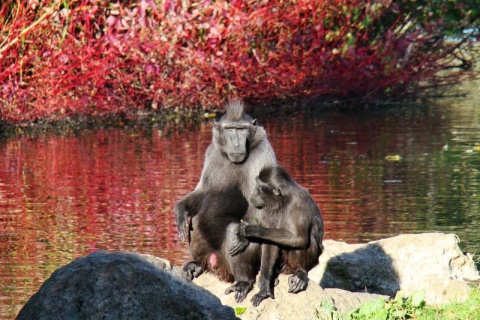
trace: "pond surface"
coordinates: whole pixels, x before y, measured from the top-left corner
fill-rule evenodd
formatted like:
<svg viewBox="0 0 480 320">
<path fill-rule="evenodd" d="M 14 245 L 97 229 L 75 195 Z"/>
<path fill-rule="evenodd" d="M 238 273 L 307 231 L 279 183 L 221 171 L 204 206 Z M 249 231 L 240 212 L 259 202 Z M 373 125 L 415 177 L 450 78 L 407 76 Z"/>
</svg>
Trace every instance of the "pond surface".
<svg viewBox="0 0 480 320">
<path fill-rule="evenodd" d="M 13 318 L 22 306 L 55 269 L 91 252 L 99 250 L 128 250 L 164 257 L 179 266 L 189 259 L 188 249 L 178 238 L 173 213 L 173 204 L 196 186 L 202 168 L 205 149 L 211 140 L 211 121 L 168 134 L 158 129 L 140 133 L 129 129 L 91 130 L 75 135 L 60 136 L 48 135 L 36 138 L 20 137 L 0 141 L 0 318 Z M 468 92 L 469 96 L 441 99 L 428 106 L 407 106 L 393 110 L 358 112 L 328 112 L 306 113 L 290 118 L 276 118 L 258 117 L 259 123 L 265 127 L 279 161 L 297 181 L 309 189 L 324 214 L 327 238 L 351 242 L 365 242 L 399 234 L 436 231 L 457 233 L 460 237 L 462 250 L 473 252 L 480 251 L 480 119 L 479 95 L 472 94 L 480 84 L 472 81 L 454 92 Z"/>
</svg>

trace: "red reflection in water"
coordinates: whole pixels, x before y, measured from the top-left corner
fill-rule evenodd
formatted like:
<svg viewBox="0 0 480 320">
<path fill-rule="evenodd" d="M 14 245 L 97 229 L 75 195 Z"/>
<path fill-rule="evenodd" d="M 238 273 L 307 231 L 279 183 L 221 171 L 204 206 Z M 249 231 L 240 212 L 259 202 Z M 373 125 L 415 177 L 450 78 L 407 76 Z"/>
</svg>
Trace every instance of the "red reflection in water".
<svg viewBox="0 0 480 320">
<path fill-rule="evenodd" d="M 182 134 L 178 133 L 166 138 L 157 133 L 149 136 L 130 134 L 120 130 L 112 130 L 86 133 L 78 137 L 45 137 L 32 140 L 27 138 L 11 139 L 0 145 L 0 201 L 0 274 L 3 291 L 1 304 L 6 304 L 3 312 L 11 315 L 48 276 L 54 269 L 76 258 L 97 250 L 127 250 L 147 253 L 168 258 L 173 263 L 181 263 L 187 259 L 188 255 L 185 245 L 179 243 L 172 211 L 173 203 L 193 188 L 200 174 L 204 152 L 210 140 L 210 127 L 202 126 L 194 131 Z"/>
</svg>

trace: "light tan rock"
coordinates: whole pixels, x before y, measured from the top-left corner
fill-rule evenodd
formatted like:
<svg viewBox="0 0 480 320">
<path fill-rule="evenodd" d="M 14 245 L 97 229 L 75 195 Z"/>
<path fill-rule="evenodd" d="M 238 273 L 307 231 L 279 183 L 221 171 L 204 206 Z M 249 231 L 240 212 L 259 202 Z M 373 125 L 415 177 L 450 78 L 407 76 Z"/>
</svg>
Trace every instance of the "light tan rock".
<svg viewBox="0 0 480 320">
<path fill-rule="evenodd" d="M 459 246 L 459 239 L 455 234 L 433 233 L 422 234 L 406 234 L 371 242 L 364 244 L 349 244 L 332 240 L 324 240 L 325 250 L 319 260 L 319 265 L 309 272 L 309 277 L 324 288 L 339 288 L 351 291 L 371 292 L 393 296 L 401 289 L 407 296 L 418 290 L 425 290 L 426 303 L 438 305 L 455 300 L 460 301 L 467 299 L 470 289 L 466 281 L 475 281 L 480 279 L 471 255 L 464 255 Z"/>
<path fill-rule="evenodd" d="M 346 312 L 355 310 L 366 301 L 374 299 L 387 299 L 387 296 L 359 292 L 355 293 L 339 289 L 323 289 L 311 280 L 306 290 L 297 294 L 288 293 L 288 276 L 284 275 L 279 275 L 279 283 L 274 289 L 275 299 L 264 299 L 258 307 L 253 307 L 250 300 L 254 294 L 258 292 L 258 287 L 255 285 L 253 290 L 249 293 L 246 299 L 240 303 L 235 303 L 234 294 L 225 295 L 225 289 L 232 284 L 219 281 L 216 277 L 210 274 L 204 274 L 194 280 L 194 283 L 206 289 L 218 297 L 221 301 L 223 305 L 229 306 L 235 309 L 240 308 L 246 308 L 245 313 L 236 316 L 242 319 L 263 319 L 268 320 L 301 319 L 316 319 L 329 318 L 324 312 L 321 304 L 327 302 L 334 305 L 335 309 L 340 312 Z"/>
</svg>

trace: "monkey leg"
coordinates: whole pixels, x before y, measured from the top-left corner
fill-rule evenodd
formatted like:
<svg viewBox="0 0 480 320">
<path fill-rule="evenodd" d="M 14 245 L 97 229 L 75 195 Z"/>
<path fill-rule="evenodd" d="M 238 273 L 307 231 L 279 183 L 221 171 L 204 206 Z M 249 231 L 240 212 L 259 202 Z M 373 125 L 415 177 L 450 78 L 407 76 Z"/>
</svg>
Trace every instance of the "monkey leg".
<svg viewBox="0 0 480 320">
<path fill-rule="evenodd" d="M 307 286 L 308 286 L 307 261 L 310 260 L 308 256 L 309 254 L 308 250 L 295 250 L 287 252 L 287 259 L 286 263 L 290 272 L 288 273 L 294 272 L 288 279 L 289 288 L 288 291 L 290 293 L 297 293 L 306 290 Z"/>
<path fill-rule="evenodd" d="M 286 255 L 286 265 L 293 271 L 293 275 L 289 277 L 289 288 L 288 293 L 297 293 L 306 290 L 309 281 L 308 276 L 308 271 L 318 264 L 318 260 L 323 250 L 323 246 L 312 235 L 310 245 L 306 250 L 296 250 L 288 251 Z"/>
<path fill-rule="evenodd" d="M 191 239 L 190 243 L 189 248 L 192 258 L 192 260 L 185 263 L 183 267 L 183 270 L 188 279 L 193 280 L 193 278 L 196 278 L 212 267 L 214 267 L 209 264 L 209 260 L 215 249 L 213 248 L 199 229 L 198 225 L 199 221 L 199 217 L 195 216 L 192 220 L 192 224 L 194 227 L 192 230 L 190 235 Z"/>
<path fill-rule="evenodd" d="M 253 287 L 259 267 L 260 261 L 260 245 L 255 243 L 249 243 L 248 247 L 243 251 L 233 256 L 230 255 L 228 251 L 237 236 L 238 224 L 236 223 L 231 223 L 227 228 L 226 240 L 223 251 L 223 255 L 227 262 L 229 267 L 233 274 L 235 282 L 234 284 L 226 289 L 225 294 L 229 294 L 235 291 L 235 299 L 237 303 L 242 302 L 246 297 Z"/>
<path fill-rule="evenodd" d="M 260 289 L 251 299 L 253 306 L 257 306 L 265 299 L 270 297 L 270 298 L 274 299 L 274 294 L 273 290 L 274 280 L 276 276 L 275 268 L 279 257 L 280 250 L 278 246 L 273 245 L 261 244 L 261 261 L 259 281 L 258 285 Z"/>
</svg>

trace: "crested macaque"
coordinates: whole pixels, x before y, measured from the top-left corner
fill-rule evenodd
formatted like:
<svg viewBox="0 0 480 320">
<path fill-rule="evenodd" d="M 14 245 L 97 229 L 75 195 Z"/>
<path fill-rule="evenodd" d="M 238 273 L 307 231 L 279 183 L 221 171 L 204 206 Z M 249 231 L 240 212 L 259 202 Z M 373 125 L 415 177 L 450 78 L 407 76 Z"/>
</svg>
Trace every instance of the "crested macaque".
<svg viewBox="0 0 480 320">
<path fill-rule="evenodd" d="M 276 165 L 276 158 L 263 127 L 257 125 L 257 121 L 244 112 L 244 103 L 238 99 L 228 103 L 226 107 L 226 112 L 213 127 L 213 139 L 206 152 L 203 168 L 200 179 L 195 189 L 176 203 L 174 208 L 179 236 L 183 242 L 188 240 L 190 250 L 193 260 L 188 262 L 184 266 L 184 270 L 188 278 L 193 279 L 207 270 L 214 271 L 222 280 L 231 281 L 241 279 L 247 279 L 248 285 L 241 284 L 233 289 L 244 290 L 250 290 L 258 270 L 260 255 L 250 253 L 260 248 L 256 245 L 235 257 L 231 257 L 226 249 L 228 230 L 230 223 L 237 227 L 240 220 L 247 217 L 256 209 L 249 205 L 247 199 L 252 193 L 256 185 L 255 178 L 262 167 Z M 234 261 L 244 267 L 233 270 L 231 266 Z"/>
<path fill-rule="evenodd" d="M 324 232 L 324 227 L 321 212 L 308 191 L 293 180 L 281 166 L 268 166 L 261 170 L 256 180 L 257 185 L 249 199 L 250 203 L 259 210 L 249 217 L 250 221 L 238 224 L 236 230 L 232 227 L 231 232 L 237 235 L 230 235 L 229 254 L 235 256 L 245 254 L 245 252 L 259 252 L 258 245 L 260 245 L 261 262 L 260 267 L 259 286 L 260 290 L 252 298 L 253 305 L 258 306 L 260 302 L 269 297 L 274 298 L 273 287 L 278 270 L 285 274 L 293 274 L 289 279 L 289 292 L 297 293 L 306 289 L 308 284 L 308 273 L 318 262 L 319 257 L 323 251 L 322 241 Z"/>
</svg>

